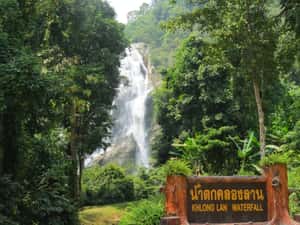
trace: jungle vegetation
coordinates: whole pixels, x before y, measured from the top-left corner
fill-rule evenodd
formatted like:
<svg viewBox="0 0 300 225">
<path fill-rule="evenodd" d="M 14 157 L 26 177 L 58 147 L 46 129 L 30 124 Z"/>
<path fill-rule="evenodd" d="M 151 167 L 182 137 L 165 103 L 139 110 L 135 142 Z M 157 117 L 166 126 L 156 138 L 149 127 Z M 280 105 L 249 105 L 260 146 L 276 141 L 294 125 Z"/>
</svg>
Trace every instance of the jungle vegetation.
<svg viewBox="0 0 300 225">
<path fill-rule="evenodd" d="M 80 206 L 142 200 L 131 205 L 120 223 L 124 225 L 131 224 L 159 224 L 159 218 L 162 214 L 162 199 L 158 192 L 168 174 L 242 175 L 259 173 L 260 160 L 263 164 L 282 162 L 288 163 L 290 187 L 299 187 L 300 181 L 299 171 L 300 135 L 300 4 L 298 0 L 155 0 L 150 4 L 143 4 L 139 10 L 132 13 L 130 22 L 126 26 L 115 21 L 115 12 L 106 1 L 98 0 L 0 0 L 0 224 L 11 225 L 79 225 L 77 213 Z M 159 129 L 151 146 L 155 163 L 151 169 L 139 169 L 136 174 L 127 174 L 124 169 L 117 166 L 83 168 L 84 158 L 98 148 L 105 148 L 108 144 L 105 140 L 109 136 L 112 123 L 110 112 L 119 82 L 119 61 L 130 42 L 143 42 L 150 47 L 150 57 L 155 70 L 162 75 L 162 84 L 154 92 L 155 114 Z M 292 212 L 299 212 L 299 193 L 294 193 L 291 208 Z"/>
</svg>

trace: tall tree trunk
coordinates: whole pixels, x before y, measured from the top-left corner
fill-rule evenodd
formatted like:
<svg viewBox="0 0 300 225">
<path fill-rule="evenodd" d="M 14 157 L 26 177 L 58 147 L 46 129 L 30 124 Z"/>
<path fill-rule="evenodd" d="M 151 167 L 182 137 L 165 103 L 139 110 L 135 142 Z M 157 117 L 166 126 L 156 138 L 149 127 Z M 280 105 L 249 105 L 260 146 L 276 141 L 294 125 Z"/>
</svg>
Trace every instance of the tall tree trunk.
<svg viewBox="0 0 300 225">
<path fill-rule="evenodd" d="M 266 136 L 265 121 L 265 117 L 262 105 L 262 101 L 259 84 L 257 80 L 258 79 L 253 78 L 253 84 L 255 97 L 257 108 L 259 124 L 259 132 L 260 150 L 261 157 L 262 159 L 265 155 L 266 140 Z"/>
<path fill-rule="evenodd" d="M 14 109 L 9 109 L 4 113 L 3 118 L 3 138 L 2 136 L 3 144 L 3 173 L 10 174 L 14 177 L 18 176 L 17 175 L 18 162 L 18 150 L 17 139 L 18 141 L 17 132 L 18 128 L 17 119 L 15 114 Z"/>
<path fill-rule="evenodd" d="M 78 144 L 78 119 L 76 103 L 73 103 L 73 108 L 71 118 L 71 125 L 70 144 L 70 152 L 72 164 L 71 178 L 71 182 L 73 193 L 73 197 L 75 201 L 79 201 L 80 195 L 80 186 L 78 181 L 79 179 L 79 165 Z"/>
<path fill-rule="evenodd" d="M 3 141 L 3 134 L 4 136 L 3 129 L 3 123 L 2 114 L 0 114 L 0 177 L 1 177 L 3 170 L 4 156 Z"/>
<path fill-rule="evenodd" d="M 82 173 L 84 166 L 84 157 L 82 156 L 80 156 L 79 171 L 78 181 L 79 185 L 79 192 L 81 192 L 82 188 L 81 182 L 82 178 Z"/>
</svg>

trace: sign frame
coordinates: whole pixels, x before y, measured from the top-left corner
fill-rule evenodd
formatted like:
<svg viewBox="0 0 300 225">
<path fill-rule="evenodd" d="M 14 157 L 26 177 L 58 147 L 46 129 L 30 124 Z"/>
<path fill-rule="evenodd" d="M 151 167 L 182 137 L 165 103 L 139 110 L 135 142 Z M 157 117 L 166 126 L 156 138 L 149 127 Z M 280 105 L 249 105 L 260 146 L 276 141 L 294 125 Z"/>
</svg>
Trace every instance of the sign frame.
<svg viewBox="0 0 300 225">
<path fill-rule="evenodd" d="M 288 198 L 289 194 L 287 178 L 287 169 L 285 164 L 274 164 L 263 168 L 263 172 L 261 176 L 223 176 L 201 177 L 169 176 L 167 178 L 166 185 L 162 191 L 165 193 L 165 216 L 161 220 L 161 225 L 192 225 L 225 224 L 229 225 L 236 224 L 271 225 L 278 225 L 282 224 L 291 225 L 300 225 L 300 224 L 292 219 L 289 214 L 288 203 Z M 220 219 L 217 224 L 216 222 L 190 221 L 188 213 L 188 201 L 189 181 L 195 181 L 215 183 L 232 183 L 232 182 L 249 184 L 254 183 L 265 183 L 266 192 L 267 212 L 266 221 L 240 221 L 238 217 L 237 220 L 232 221 Z"/>
</svg>

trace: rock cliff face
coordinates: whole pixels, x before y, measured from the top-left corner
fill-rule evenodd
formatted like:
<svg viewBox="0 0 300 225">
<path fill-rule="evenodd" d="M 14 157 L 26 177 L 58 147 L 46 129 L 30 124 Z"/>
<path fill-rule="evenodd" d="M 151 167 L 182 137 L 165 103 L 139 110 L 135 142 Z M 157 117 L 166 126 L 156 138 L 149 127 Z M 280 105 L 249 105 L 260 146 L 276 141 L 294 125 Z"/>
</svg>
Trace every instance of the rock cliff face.
<svg viewBox="0 0 300 225">
<path fill-rule="evenodd" d="M 135 165 L 137 152 L 137 144 L 131 134 L 129 137 L 127 137 L 119 139 L 119 141 L 108 148 L 105 153 L 103 153 L 95 160 L 99 163 L 98 164 L 102 166 L 108 164 L 115 164 L 119 165 L 123 167 L 130 168 L 134 165 Z"/>
<path fill-rule="evenodd" d="M 115 126 L 112 130 L 113 135 L 112 144 L 109 148 L 104 151 L 93 156 L 93 158 L 89 164 L 96 164 L 104 165 L 112 163 L 128 168 L 131 172 L 138 166 L 150 166 L 149 160 L 151 156 L 151 150 L 150 146 L 151 138 L 157 128 L 154 118 L 153 107 L 153 97 L 152 99 L 153 90 L 160 84 L 161 80 L 160 75 L 156 74 L 149 57 L 149 48 L 144 43 L 140 43 L 131 45 L 132 51 L 138 51 L 142 58 L 143 63 L 141 63 L 139 70 L 140 74 L 133 76 L 144 76 L 147 88 L 146 96 L 135 90 L 135 91 L 130 90 L 126 92 L 125 88 L 134 89 L 143 89 L 143 87 L 138 87 L 145 84 L 143 83 L 137 85 L 135 80 L 140 78 L 137 78 L 127 77 L 121 86 L 119 91 L 128 96 L 124 98 L 117 97 L 114 103 L 116 107 L 113 117 L 115 122 Z M 131 109 L 126 109 L 126 107 L 133 107 L 134 110 L 144 110 L 140 117 L 132 117 L 131 113 L 127 112 Z M 132 57 L 134 58 L 129 62 L 135 64 L 135 70 L 138 62 L 135 55 L 130 53 L 126 54 L 132 54 L 126 57 Z M 121 77 L 123 68 L 126 72 L 132 68 L 127 63 L 121 65 Z M 142 125 L 133 125 L 129 123 L 142 123 Z M 144 98 L 143 100 L 134 100 Z M 144 141 L 139 140 L 144 138 Z"/>
<path fill-rule="evenodd" d="M 139 52 L 140 52 L 143 57 L 143 59 L 148 71 L 150 80 L 153 86 L 153 87 L 157 87 L 161 84 L 162 78 L 161 80 L 161 75 L 156 72 L 154 67 L 151 62 L 150 55 L 150 50 L 148 46 L 144 43 L 137 43 L 133 45 L 137 48 Z"/>
</svg>

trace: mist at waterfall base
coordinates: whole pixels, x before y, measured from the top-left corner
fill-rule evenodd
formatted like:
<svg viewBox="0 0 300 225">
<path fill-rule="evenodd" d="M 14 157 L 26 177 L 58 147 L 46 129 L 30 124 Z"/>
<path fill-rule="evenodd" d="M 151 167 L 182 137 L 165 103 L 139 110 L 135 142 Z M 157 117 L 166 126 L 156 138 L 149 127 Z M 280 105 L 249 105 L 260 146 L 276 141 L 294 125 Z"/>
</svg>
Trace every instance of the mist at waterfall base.
<svg viewBox="0 0 300 225">
<path fill-rule="evenodd" d="M 133 140 L 136 150 L 135 165 L 149 168 L 149 124 L 147 124 L 147 101 L 153 88 L 151 83 L 149 80 L 149 74 L 142 57 L 134 43 L 130 48 L 126 49 L 126 56 L 121 61 L 120 71 L 121 81 L 118 89 L 118 93 L 113 103 L 112 117 L 114 122 L 112 129 L 112 135 L 110 139 L 111 146 L 104 151 L 103 149 L 98 149 L 91 155 L 86 158 L 85 162 L 85 166 L 90 166 L 94 164 L 101 155 L 106 154 L 110 151 L 113 151 L 113 146 L 117 144 L 120 140 L 126 141 Z"/>
</svg>

